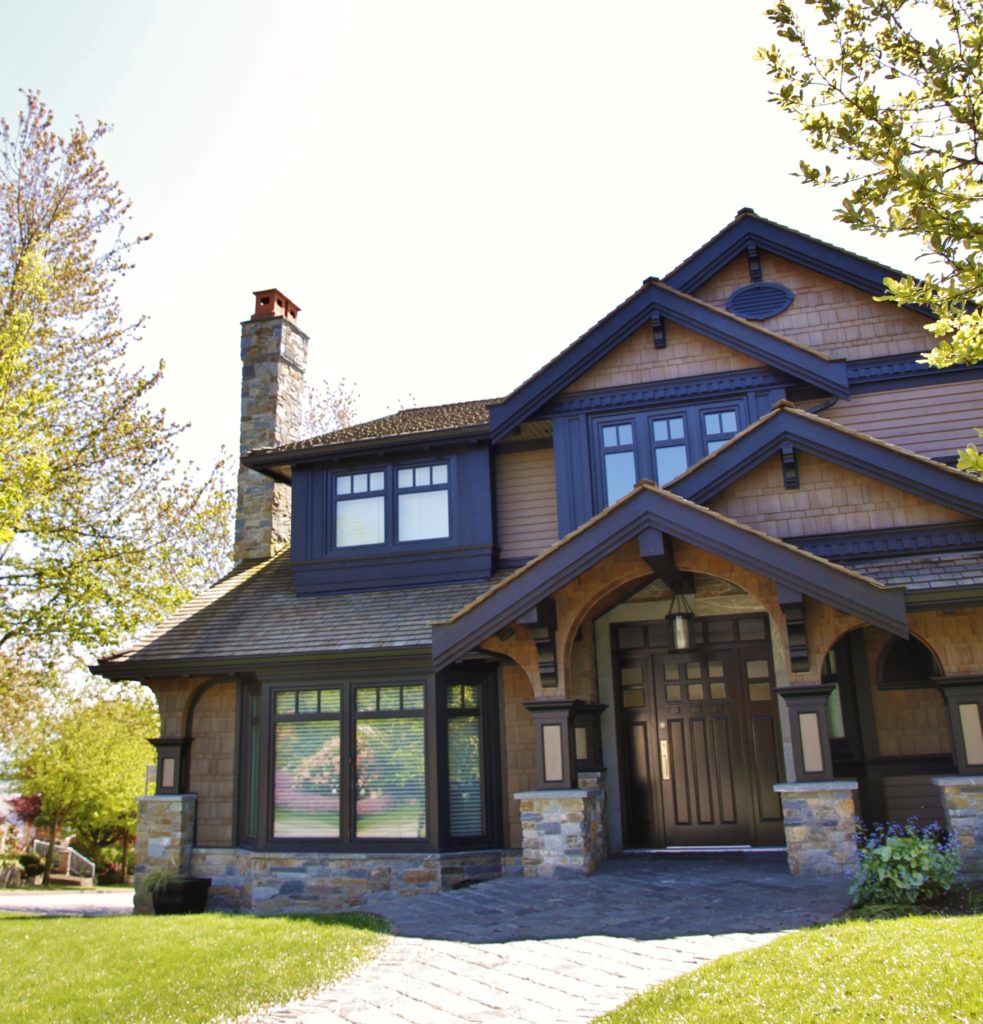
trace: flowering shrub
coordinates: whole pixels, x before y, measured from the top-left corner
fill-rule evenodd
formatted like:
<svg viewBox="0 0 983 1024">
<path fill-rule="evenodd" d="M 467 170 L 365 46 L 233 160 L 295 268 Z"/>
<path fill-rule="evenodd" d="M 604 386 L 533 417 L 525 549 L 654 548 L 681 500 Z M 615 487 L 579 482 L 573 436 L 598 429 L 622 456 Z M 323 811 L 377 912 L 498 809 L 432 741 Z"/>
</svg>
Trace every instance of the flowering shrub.
<svg viewBox="0 0 983 1024">
<path fill-rule="evenodd" d="M 912 818 L 904 824 L 893 822 L 868 826 L 858 822 L 856 837 L 860 861 L 859 868 L 851 884 L 850 892 L 855 905 L 867 903 L 911 904 L 941 895 L 951 889 L 959 864 L 959 856 L 953 838 L 934 823 L 920 828 Z"/>
</svg>

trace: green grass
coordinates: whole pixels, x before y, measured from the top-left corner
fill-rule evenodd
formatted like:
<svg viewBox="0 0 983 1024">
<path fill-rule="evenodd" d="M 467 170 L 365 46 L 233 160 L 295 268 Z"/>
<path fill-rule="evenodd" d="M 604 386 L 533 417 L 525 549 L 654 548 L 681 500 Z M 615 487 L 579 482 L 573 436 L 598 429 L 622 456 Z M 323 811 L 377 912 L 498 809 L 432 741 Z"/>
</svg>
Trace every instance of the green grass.
<svg viewBox="0 0 983 1024">
<path fill-rule="evenodd" d="M 608 1024 L 796 1024 L 874 1022 L 880 1024 L 949 1022 L 953 1024 L 983 1020 L 983 917 L 920 917 L 873 921 L 853 921 L 794 933 L 757 950 L 728 956 L 638 996 L 598 1021 Z"/>
<path fill-rule="evenodd" d="M 0 990 L 0 1018 L 7 1024 L 105 1024 L 201 1024 L 222 1017 L 232 1018 L 256 1008 L 309 992 L 346 974 L 381 948 L 385 922 L 364 914 L 265 918 L 216 914 L 78 919 L 7 916 L 0 918 L 0 948 L 3 952 L 3 981 Z"/>
</svg>

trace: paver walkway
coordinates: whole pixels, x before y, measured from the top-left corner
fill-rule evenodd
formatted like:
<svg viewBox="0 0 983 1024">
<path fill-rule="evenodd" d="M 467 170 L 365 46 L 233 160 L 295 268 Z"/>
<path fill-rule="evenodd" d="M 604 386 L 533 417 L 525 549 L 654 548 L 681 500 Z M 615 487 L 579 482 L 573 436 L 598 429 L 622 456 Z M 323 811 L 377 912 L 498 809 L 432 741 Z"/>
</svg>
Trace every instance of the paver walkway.
<svg viewBox="0 0 983 1024">
<path fill-rule="evenodd" d="M 494 1022 L 560 1024 L 589 1021 L 640 991 L 726 953 L 764 944 L 783 931 L 829 920 L 847 906 L 846 884 L 843 880 L 791 879 L 783 861 L 752 858 L 714 861 L 629 858 L 609 861 L 591 878 L 548 881 L 510 877 L 443 894 L 410 898 L 378 896 L 365 908 L 390 919 L 395 935 L 381 957 L 333 987 L 287 1006 L 245 1018 L 250 1024 L 487 1024 Z"/>
<path fill-rule="evenodd" d="M 83 888 L 75 889 L 49 890 L 27 888 L 15 890 L 0 890 L 0 910 L 7 912 L 19 912 L 52 916 L 104 916 L 133 914 L 133 888 L 124 888 L 114 891 L 103 891 Z"/>
</svg>

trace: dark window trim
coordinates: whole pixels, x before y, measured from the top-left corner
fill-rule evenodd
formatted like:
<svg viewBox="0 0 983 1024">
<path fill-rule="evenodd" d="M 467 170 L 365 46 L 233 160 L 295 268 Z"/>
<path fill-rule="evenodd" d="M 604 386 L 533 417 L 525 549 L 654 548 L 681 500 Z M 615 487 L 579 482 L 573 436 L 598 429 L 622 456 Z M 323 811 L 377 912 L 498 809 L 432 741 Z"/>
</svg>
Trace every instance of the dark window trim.
<svg viewBox="0 0 983 1024">
<path fill-rule="evenodd" d="M 898 637 L 892 637 L 884 645 L 877 658 L 876 682 L 878 691 L 937 689 L 933 677 L 941 675 L 941 669 L 931 649 L 916 637 L 910 636 L 906 641 Z M 891 651 L 903 644 L 917 644 L 927 654 L 929 662 L 924 675 L 914 675 L 910 678 L 902 679 L 886 679 L 884 674 Z"/>
</svg>

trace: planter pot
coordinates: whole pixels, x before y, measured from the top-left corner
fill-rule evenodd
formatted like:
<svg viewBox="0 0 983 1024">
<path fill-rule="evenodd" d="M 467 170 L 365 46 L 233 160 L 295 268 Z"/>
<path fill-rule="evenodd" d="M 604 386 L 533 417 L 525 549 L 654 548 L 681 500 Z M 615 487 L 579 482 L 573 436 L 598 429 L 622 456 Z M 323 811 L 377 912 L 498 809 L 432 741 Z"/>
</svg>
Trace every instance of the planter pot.
<svg viewBox="0 0 983 1024">
<path fill-rule="evenodd" d="M 199 877 L 175 878 L 153 895 L 153 906 L 155 914 L 201 913 L 205 910 L 211 879 Z"/>
</svg>

